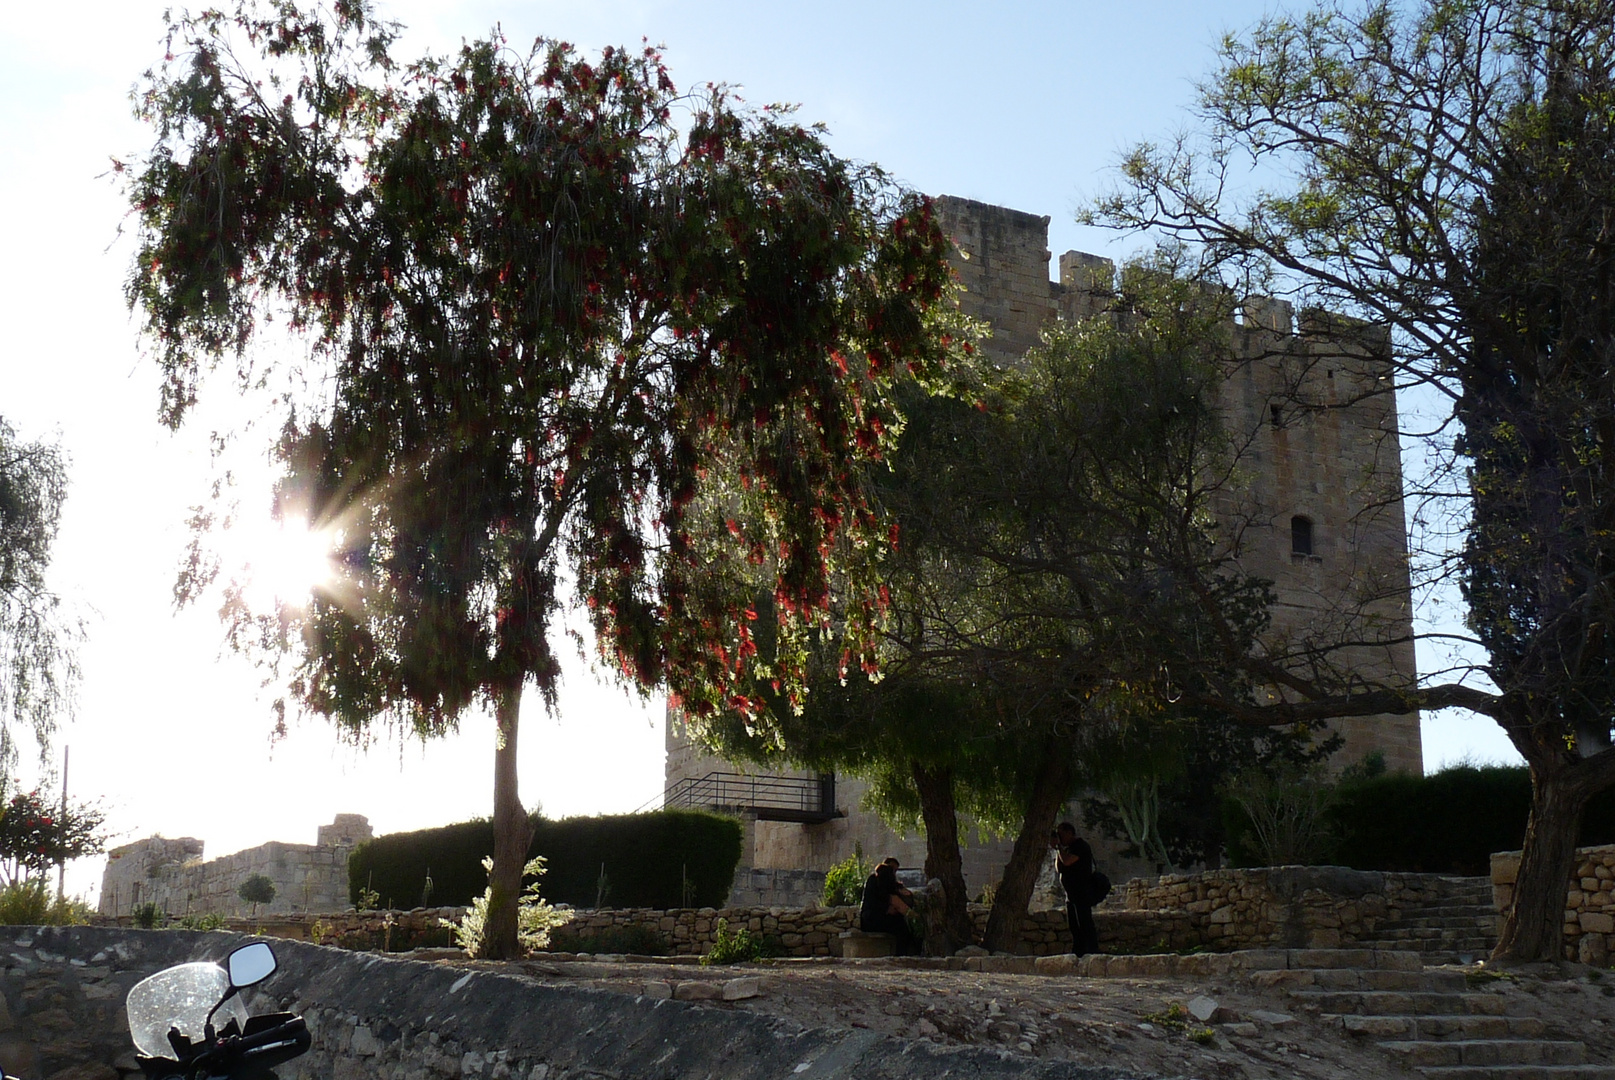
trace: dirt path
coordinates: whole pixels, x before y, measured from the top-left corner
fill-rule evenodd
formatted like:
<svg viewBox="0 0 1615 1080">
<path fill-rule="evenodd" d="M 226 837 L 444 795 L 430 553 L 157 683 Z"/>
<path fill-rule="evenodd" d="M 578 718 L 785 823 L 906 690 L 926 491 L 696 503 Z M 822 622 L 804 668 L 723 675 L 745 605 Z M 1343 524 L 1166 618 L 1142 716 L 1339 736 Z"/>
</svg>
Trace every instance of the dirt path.
<svg viewBox="0 0 1615 1080">
<path fill-rule="evenodd" d="M 991 974 L 906 968 L 879 961 L 782 960 L 726 967 L 664 962 L 535 959 L 508 966 L 544 984 L 596 987 L 626 994 L 704 1000 L 708 1007 L 745 1010 L 786 1018 L 807 1027 L 860 1028 L 942 1044 L 1000 1048 L 1004 1053 L 1108 1066 L 1142 1077 L 1258 1078 L 1275 1077 L 1366 1080 L 1414 1075 L 1370 1042 L 1294 1005 L 1282 992 L 1257 990 L 1240 974 L 1203 980 Z M 1570 977 L 1489 979 L 1483 989 L 1507 996 L 1511 1015 L 1541 1017 L 1549 1023 L 1552 1037 L 1585 1040 L 1594 1061 L 1615 1060 L 1615 975 L 1581 970 Z M 1184 1007 L 1197 997 L 1211 998 L 1222 1010 L 1208 1025 L 1187 1014 Z M 732 994 L 757 994 L 730 1001 L 720 999 L 726 983 Z"/>
</svg>

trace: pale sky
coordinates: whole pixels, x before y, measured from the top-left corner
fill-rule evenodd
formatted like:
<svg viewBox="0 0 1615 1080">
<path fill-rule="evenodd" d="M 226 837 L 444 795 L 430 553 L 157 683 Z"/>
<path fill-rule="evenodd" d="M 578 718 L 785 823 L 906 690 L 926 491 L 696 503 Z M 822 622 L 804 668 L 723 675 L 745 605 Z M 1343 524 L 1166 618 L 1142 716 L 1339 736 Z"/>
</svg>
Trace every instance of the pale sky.
<svg viewBox="0 0 1615 1080">
<path fill-rule="evenodd" d="M 70 487 L 51 576 L 56 589 L 89 623 L 76 719 L 59 730 L 53 758 L 71 746 L 71 792 L 103 800 L 118 844 L 157 833 L 203 838 L 210 858 L 273 839 L 305 843 L 338 812 L 365 813 L 380 833 L 484 816 L 491 808 L 492 722 L 471 716 L 458 735 L 426 746 L 385 736 L 364 752 L 340 745 L 324 721 L 305 720 L 277 745 L 259 674 L 224 650 L 219 622 L 207 607 L 174 612 L 171 598 L 187 508 L 206 497 L 205 429 L 170 435 L 156 423 L 157 377 L 140 349 L 120 291 L 131 247 L 117 235 L 124 208 L 106 172 L 109 157 L 139 154 L 150 142 L 130 116 L 126 94 L 143 69 L 160 59 L 163 0 L 92 0 L 65 8 L 14 4 L 0 33 L 0 220 L 4 227 L 0 282 L 0 412 L 24 438 L 59 437 L 72 459 Z M 1136 139 L 1165 137 L 1179 125 L 1222 31 L 1246 27 L 1272 5 L 1253 2 L 879 3 L 411 2 L 379 7 L 411 28 L 395 56 L 449 48 L 500 23 L 514 44 L 544 33 L 594 51 L 608 44 L 661 42 L 680 86 L 727 81 L 751 102 L 799 102 L 804 120 L 825 122 L 839 154 L 880 163 L 905 183 L 934 194 L 960 195 L 1051 216 L 1051 249 L 1119 254 L 1133 245 L 1073 223 L 1074 210 L 1103 186 L 1120 150 Z M 557 719 L 529 697 L 521 744 L 522 797 L 553 816 L 635 810 L 662 790 L 662 708 L 599 681 L 581 661 L 568 667 Z M 1454 760 L 1516 760 L 1497 726 L 1482 719 L 1451 715 L 1424 719 L 1426 769 Z M 69 868 L 69 890 L 94 895 L 102 860 Z"/>
</svg>

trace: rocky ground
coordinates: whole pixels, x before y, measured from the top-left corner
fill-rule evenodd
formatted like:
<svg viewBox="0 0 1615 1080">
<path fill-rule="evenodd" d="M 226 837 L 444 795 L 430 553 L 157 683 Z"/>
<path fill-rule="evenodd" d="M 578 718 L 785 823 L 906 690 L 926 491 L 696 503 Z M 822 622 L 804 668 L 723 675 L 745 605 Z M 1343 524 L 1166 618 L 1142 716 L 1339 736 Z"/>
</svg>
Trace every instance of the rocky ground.
<svg viewBox="0 0 1615 1080">
<path fill-rule="evenodd" d="M 1290 1077 L 1365 1080 L 1413 1075 L 1366 1039 L 1346 1034 L 1339 1025 L 1293 1005 L 1281 991 L 1258 990 L 1241 974 L 1203 980 L 998 974 L 913 968 L 900 961 L 776 960 L 743 965 L 706 967 L 680 962 L 562 956 L 497 966 L 547 984 L 596 987 L 626 994 L 699 1001 L 710 1007 L 753 1011 L 786 1018 L 807 1027 L 860 1028 L 943 1044 L 999 1048 L 1003 1053 L 1105 1066 L 1133 1076 L 1227 1078 Z M 1572 967 L 1493 978 L 1476 966 L 1469 971 L 1475 988 L 1506 995 L 1509 1015 L 1542 1017 L 1549 1025 L 1549 1037 L 1584 1040 L 1592 1061 L 1615 1061 L 1615 973 Z"/>
</svg>

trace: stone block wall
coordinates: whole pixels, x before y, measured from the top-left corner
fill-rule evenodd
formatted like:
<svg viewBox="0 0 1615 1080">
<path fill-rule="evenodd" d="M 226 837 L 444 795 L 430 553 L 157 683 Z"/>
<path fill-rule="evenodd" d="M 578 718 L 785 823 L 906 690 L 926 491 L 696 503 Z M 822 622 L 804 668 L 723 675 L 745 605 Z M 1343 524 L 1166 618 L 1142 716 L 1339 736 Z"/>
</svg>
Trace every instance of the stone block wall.
<svg viewBox="0 0 1615 1080">
<path fill-rule="evenodd" d="M 127 915 L 149 902 L 173 917 L 204 912 L 228 916 L 245 916 L 254 909 L 236 894 L 242 882 L 256 873 L 269 877 L 277 890 L 273 902 L 256 906 L 259 916 L 340 910 L 348 906 L 347 858 L 354 845 L 372 834 L 368 822 L 362 815 L 343 814 L 319 830 L 320 844 L 310 845 L 272 842 L 209 861 L 202 861 L 203 842 L 190 837 L 174 840 L 154 837 L 111 850 L 103 873 L 98 912 L 108 916 Z"/>
<path fill-rule="evenodd" d="M 1478 880 L 1429 874 L 1365 872 L 1335 867 L 1280 867 L 1217 871 L 1132 880 L 1117 888 L 1095 914 L 1102 952 L 1118 955 L 1198 950 L 1220 952 L 1250 949 L 1341 948 L 1375 940 L 1380 927 L 1468 896 Z M 839 935 L 857 924 L 857 907 L 825 908 L 809 903 L 798 906 L 735 905 L 722 908 L 577 910 L 568 931 L 585 937 L 637 927 L 660 935 L 675 955 L 702 955 L 712 947 L 721 921 L 777 941 L 786 955 L 800 957 L 839 955 Z M 464 908 L 419 908 L 409 911 L 295 913 L 229 920 L 227 928 L 375 951 L 450 944 L 443 920 L 458 921 Z M 1063 907 L 1029 912 L 1016 953 L 1046 957 L 1069 951 L 1071 943 Z M 1577 938 L 1606 942 L 1608 919 L 1615 914 L 1611 888 L 1582 889 Z M 1615 849 L 1585 863 L 1586 881 L 1607 882 L 1615 878 Z M 989 908 L 969 904 L 978 937 L 984 933 Z"/>
<path fill-rule="evenodd" d="M 769 906 L 802 907 L 818 902 L 822 898 L 826 873 L 815 870 L 750 868 L 737 870 L 731 888 L 729 904 L 736 907 Z"/>
<path fill-rule="evenodd" d="M 1156 916 L 1166 949 L 1203 948 L 1219 951 L 1256 948 L 1339 948 L 1374 939 L 1378 927 L 1459 894 L 1474 880 L 1430 874 L 1357 871 L 1342 867 L 1292 867 L 1221 870 L 1128 881 L 1110 901 L 1130 912 L 1147 912 Z"/>
<path fill-rule="evenodd" d="M 1615 844 L 1577 849 L 1567 898 L 1563 927 L 1565 937 L 1564 954 L 1566 959 L 1603 967 L 1609 966 L 1615 955 Z M 1516 851 L 1491 855 L 1491 871 L 1494 904 L 1501 916 L 1512 906 L 1521 853 Z"/>
</svg>

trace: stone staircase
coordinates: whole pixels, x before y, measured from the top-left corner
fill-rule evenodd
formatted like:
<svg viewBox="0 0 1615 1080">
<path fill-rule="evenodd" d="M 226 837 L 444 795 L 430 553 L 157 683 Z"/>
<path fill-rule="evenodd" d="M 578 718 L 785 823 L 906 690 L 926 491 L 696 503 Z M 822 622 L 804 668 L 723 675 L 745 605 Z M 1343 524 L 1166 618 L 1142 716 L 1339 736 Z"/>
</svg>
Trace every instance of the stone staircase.
<svg viewBox="0 0 1615 1080">
<path fill-rule="evenodd" d="M 1498 917 L 1493 904 L 1490 880 L 1485 878 L 1441 878 L 1443 887 L 1434 902 L 1401 908 L 1398 917 L 1378 924 L 1372 937 L 1355 943 L 1357 948 L 1383 950 L 1412 950 L 1418 952 L 1425 964 L 1456 963 L 1465 955 L 1477 960 L 1486 957 L 1497 944 Z"/>
<path fill-rule="evenodd" d="M 1359 949 L 1308 950 L 1302 955 L 1309 966 L 1250 972 L 1252 985 L 1284 993 L 1298 1011 L 1310 1013 L 1354 1036 L 1362 1037 L 1431 1080 L 1615 1080 L 1615 1065 L 1591 1063 L 1583 1042 L 1553 1037 L 1539 1018 L 1508 1016 L 1507 999 L 1502 994 L 1470 991 L 1464 971 L 1424 969 L 1418 952 Z"/>
</svg>

